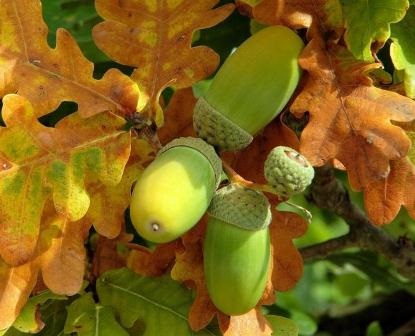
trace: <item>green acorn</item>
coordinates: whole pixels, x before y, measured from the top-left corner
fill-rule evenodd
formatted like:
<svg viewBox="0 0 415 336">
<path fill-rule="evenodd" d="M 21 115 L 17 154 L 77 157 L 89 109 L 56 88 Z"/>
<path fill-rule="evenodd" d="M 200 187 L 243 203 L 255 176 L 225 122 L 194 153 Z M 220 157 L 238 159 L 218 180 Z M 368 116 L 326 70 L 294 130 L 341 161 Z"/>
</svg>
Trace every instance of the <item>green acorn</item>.
<svg viewBox="0 0 415 336">
<path fill-rule="evenodd" d="M 255 34 L 242 43 L 233 54 L 229 56 L 214 78 L 204 97 L 199 99 L 194 109 L 193 124 L 198 136 L 222 150 L 239 150 L 247 146 L 252 140 L 254 135 L 279 114 L 290 98 L 298 83 L 301 73 L 297 58 L 303 47 L 302 41 L 295 32 L 284 26 L 272 26 L 264 29 Z"/>
<path fill-rule="evenodd" d="M 155 160 L 146 168 L 134 187 L 130 208 L 131 221 L 139 234 L 146 239 L 153 242 L 160 243 L 171 241 L 181 236 L 198 222 L 208 207 L 219 183 L 222 170 L 221 161 L 212 147 L 201 139 L 195 138 L 180 138 L 174 140 L 161 149 Z"/>
<path fill-rule="evenodd" d="M 269 154 L 264 165 L 264 172 L 267 182 L 282 196 L 289 198 L 291 195 L 303 192 L 311 183 L 314 176 L 314 169 L 305 157 L 290 147 L 278 146 L 273 149 Z"/>
<path fill-rule="evenodd" d="M 265 196 L 260 192 L 232 184 L 217 191 L 208 210 L 209 218 L 204 243 L 204 267 L 206 284 L 210 298 L 217 308 L 227 315 L 238 315 L 243 314 L 255 307 L 262 295 L 266 285 L 270 261 L 270 240 L 268 226 L 271 221 L 270 206 Z"/>
</svg>

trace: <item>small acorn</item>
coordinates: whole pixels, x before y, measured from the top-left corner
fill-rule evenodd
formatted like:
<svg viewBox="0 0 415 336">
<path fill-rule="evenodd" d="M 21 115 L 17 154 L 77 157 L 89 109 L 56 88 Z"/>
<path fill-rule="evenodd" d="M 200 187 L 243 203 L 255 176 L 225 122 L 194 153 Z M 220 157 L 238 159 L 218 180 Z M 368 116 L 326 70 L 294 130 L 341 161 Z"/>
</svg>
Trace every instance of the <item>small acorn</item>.
<svg viewBox="0 0 415 336">
<path fill-rule="evenodd" d="M 153 162 L 146 168 L 134 187 L 130 208 L 130 214 L 132 223 L 140 235 L 147 240 L 158 243 L 169 242 L 179 237 L 196 224 L 206 211 L 219 184 L 222 170 L 221 161 L 213 147 L 201 139 L 188 137 L 175 139 L 162 148 Z"/>
<path fill-rule="evenodd" d="M 290 147 L 278 146 L 273 149 L 269 154 L 264 164 L 264 172 L 267 182 L 282 196 L 288 198 L 292 195 L 303 192 L 311 183 L 314 176 L 314 169 L 305 157 Z"/>
<path fill-rule="evenodd" d="M 193 124 L 198 136 L 220 149 L 233 151 L 245 148 L 252 140 L 254 135 L 278 115 L 287 103 L 297 86 L 301 73 L 297 59 L 303 47 L 303 42 L 295 32 L 284 26 L 272 26 L 261 30 L 249 38 L 237 48 L 235 52 L 231 54 L 216 74 L 204 97 L 199 98 L 194 109 Z"/>
<path fill-rule="evenodd" d="M 266 285 L 270 262 L 270 240 L 268 226 L 271 221 L 270 205 L 266 197 L 261 193 L 235 184 L 231 184 L 217 191 L 208 210 L 209 218 L 204 243 L 204 268 L 206 284 L 210 298 L 217 308 L 224 313 L 230 315 L 239 315 L 247 312 L 256 306 L 262 295 Z"/>
</svg>

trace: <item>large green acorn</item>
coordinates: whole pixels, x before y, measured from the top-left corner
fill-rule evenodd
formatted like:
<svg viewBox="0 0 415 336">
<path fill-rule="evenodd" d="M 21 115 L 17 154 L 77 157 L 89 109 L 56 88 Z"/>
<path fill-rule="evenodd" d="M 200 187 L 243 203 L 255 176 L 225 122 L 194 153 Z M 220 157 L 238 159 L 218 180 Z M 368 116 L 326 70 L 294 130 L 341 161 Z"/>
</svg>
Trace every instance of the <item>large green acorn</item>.
<svg viewBox="0 0 415 336">
<path fill-rule="evenodd" d="M 212 147 L 201 139 L 195 138 L 180 138 L 174 140 L 161 149 L 154 161 L 146 168 L 134 187 L 130 208 L 131 221 L 139 234 L 146 239 L 153 242 L 160 243 L 171 241 L 182 235 L 197 223 L 208 207 L 219 183 L 222 170 L 221 161 Z"/>
<path fill-rule="evenodd" d="M 247 312 L 256 306 L 264 291 L 266 285 L 270 261 L 270 240 L 268 226 L 271 220 L 270 205 L 265 196 L 260 192 L 237 185 L 232 184 L 217 191 L 208 210 L 209 218 L 204 243 L 204 267 L 206 284 L 210 298 L 217 308 L 224 313 L 230 315 L 239 315 Z"/>
<path fill-rule="evenodd" d="M 271 26 L 259 31 L 241 44 L 233 54 L 229 56 L 214 78 L 204 97 L 199 98 L 194 110 L 193 123 L 197 134 L 211 144 L 222 150 L 237 150 L 242 149 L 250 143 L 254 135 L 280 113 L 292 95 L 299 81 L 301 70 L 298 64 L 298 57 L 303 47 L 303 42 L 295 32 L 284 26 Z"/>
</svg>

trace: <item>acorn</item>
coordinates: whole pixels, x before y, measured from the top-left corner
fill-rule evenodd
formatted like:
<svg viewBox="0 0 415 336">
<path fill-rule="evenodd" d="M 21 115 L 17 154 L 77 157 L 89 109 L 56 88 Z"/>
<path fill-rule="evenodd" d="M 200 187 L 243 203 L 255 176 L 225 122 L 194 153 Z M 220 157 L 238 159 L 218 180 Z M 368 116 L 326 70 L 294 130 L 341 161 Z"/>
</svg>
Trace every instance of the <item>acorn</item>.
<svg viewBox="0 0 415 336">
<path fill-rule="evenodd" d="M 271 221 L 270 205 L 266 197 L 260 192 L 235 184 L 231 184 L 217 191 L 208 210 L 209 216 L 204 243 L 204 264 L 205 280 L 209 295 L 213 303 L 219 310 L 228 315 L 239 315 L 247 312 L 257 305 L 264 291 L 267 281 L 270 263 L 270 239 L 268 227 Z"/>
<path fill-rule="evenodd" d="M 137 231 L 143 238 L 156 243 L 163 243 L 171 241 L 179 237 L 195 225 L 206 211 L 219 184 L 222 171 L 221 161 L 213 147 L 201 139 L 188 137 L 175 139 L 162 148 L 155 159 L 144 171 L 134 187 L 130 208 L 130 215 L 132 223 Z"/>
<path fill-rule="evenodd" d="M 272 26 L 261 30 L 249 38 L 237 48 L 235 52 L 229 56 L 215 76 L 204 97 L 200 97 L 194 108 L 193 125 L 199 137 L 204 139 L 221 150 L 235 151 L 245 148 L 252 140 L 254 135 L 265 126 L 280 113 L 291 97 L 300 79 L 301 70 L 298 64 L 298 57 L 304 45 L 302 41 L 295 32 L 284 26 Z"/>
<path fill-rule="evenodd" d="M 288 198 L 292 195 L 303 192 L 311 183 L 314 176 L 314 169 L 305 157 L 292 148 L 283 146 L 278 146 L 271 150 L 264 164 L 264 174 L 267 181 L 275 190 L 281 196 Z"/>
</svg>

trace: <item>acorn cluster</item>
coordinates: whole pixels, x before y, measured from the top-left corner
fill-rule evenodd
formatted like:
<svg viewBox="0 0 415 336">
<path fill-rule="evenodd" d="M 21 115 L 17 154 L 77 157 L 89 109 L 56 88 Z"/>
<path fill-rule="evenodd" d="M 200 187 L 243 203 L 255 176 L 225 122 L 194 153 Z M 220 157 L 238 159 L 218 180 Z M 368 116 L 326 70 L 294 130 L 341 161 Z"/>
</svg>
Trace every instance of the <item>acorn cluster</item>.
<svg viewBox="0 0 415 336">
<path fill-rule="evenodd" d="M 238 151 L 248 146 L 256 134 L 281 112 L 295 90 L 301 74 L 297 59 L 304 43 L 292 30 L 282 26 L 272 26 L 259 31 L 244 42 L 225 62 L 216 75 L 205 95 L 199 99 L 194 109 L 193 126 L 199 138 L 177 138 L 161 149 L 154 161 L 146 168 L 134 187 L 130 209 L 132 223 L 142 237 L 152 242 L 163 243 L 177 239 L 194 226 L 207 211 L 209 217 L 204 244 L 204 262 L 206 285 L 212 301 L 219 310 L 229 315 L 243 314 L 253 308 L 260 300 L 266 284 L 270 262 L 270 242 L 268 226 L 272 220 L 269 201 L 262 192 L 248 188 L 237 183 L 230 183 L 218 189 L 222 176 L 222 163 L 217 151 Z M 276 147 L 270 153 L 265 163 L 264 174 L 269 184 L 277 194 L 284 198 L 303 191 L 310 184 L 314 174 L 313 168 L 301 154 L 288 147 Z"/>
</svg>

